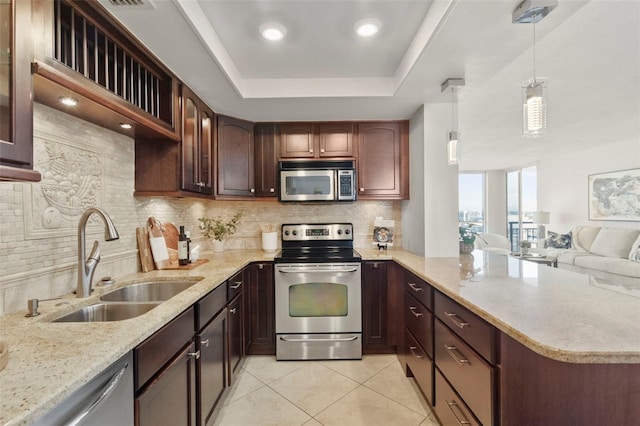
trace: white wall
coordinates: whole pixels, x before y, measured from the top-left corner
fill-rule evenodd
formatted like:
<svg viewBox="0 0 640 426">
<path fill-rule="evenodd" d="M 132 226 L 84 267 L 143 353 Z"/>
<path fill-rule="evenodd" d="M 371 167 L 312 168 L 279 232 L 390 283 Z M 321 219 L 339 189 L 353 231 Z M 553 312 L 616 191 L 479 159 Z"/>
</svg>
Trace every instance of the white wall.
<svg viewBox="0 0 640 426">
<path fill-rule="evenodd" d="M 420 255 L 424 255 L 425 245 L 425 175 L 424 171 L 425 167 L 424 142 L 424 108 L 420 107 L 410 119 L 410 131 L 409 135 L 410 147 L 409 168 L 410 166 L 410 200 L 402 201 L 402 222 L 404 227 L 410 231 L 405 234 L 402 241 L 402 247 L 407 250 Z"/>
<path fill-rule="evenodd" d="M 446 137 L 451 121 L 451 104 L 444 104 L 425 104 L 424 109 L 424 176 L 425 198 L 425 256 L 434 257 L 459 257 L 458 226 L 458 167 L 448 165 L 446 151 Z"/>
<path fill-rule="evenodd" d="M 487 171 L 485 174 L 485 228 L 487 233 L 494 233 L 506 236 L 507 230 L 506 224 L 507 220 L 506 193 L 506 172 L 502 170 L 496 171 Z"/>
<path fill-rule="evenodd" d="M 588 221 L 588 175 L 631 169 L 640 168 L 640 141 L 637 137 L 628 140 L 615 143 L 609 141 L 603 142 L 602 147 L 584 151 L 578 151 L 570 155 L 545 159 L 538 164 L 538 205 L 539 209 L 550 212 L 550 223 L 546 228 L 551 231 L 564 233 L 569 231 L 573 226 L 582 225 L 635 228 L 640 228 L 640 222 L 604 221 Z"/>
</svg>

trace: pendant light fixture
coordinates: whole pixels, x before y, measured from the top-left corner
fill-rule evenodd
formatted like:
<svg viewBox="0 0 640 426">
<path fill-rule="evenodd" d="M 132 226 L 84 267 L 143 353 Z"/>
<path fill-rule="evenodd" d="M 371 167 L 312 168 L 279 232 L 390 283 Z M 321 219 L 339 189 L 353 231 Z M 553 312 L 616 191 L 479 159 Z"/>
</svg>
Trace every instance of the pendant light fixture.
<svg viewBox="0 0 640 426">
<path fill-rule="evenodd" d="M 557 0 L 525 0 L 515 9 L 512 15 L 512 23 L 525 23 L 532 24 L 533 32 L 533 77 L 522 88 L 522 128 L 523 136 L 532 137 L 536 137 L 541 134 L 546 133 L 547 129 L 547 93 L 546 80 L 536 78 L 536 63 L 535 50 L 536 32 L 535 34 L 536 23 L 541 20 L 557 6 Z"/>
<path fill-rule="evenodd" d="M 458 116 L 457 118 L 458 109 L 456 88 L 461 87 L 465 85 L 465 80 L 461 78 L 450 78 L 441 84 L 441 92 L 444 92 L 449 89 L 451 90 L 452 120 L 451 129 L 447 135 L 447 161 L 449 165 L 457 165 L 460 161 L 460 133 L 458 129 Z"/>
</svg>

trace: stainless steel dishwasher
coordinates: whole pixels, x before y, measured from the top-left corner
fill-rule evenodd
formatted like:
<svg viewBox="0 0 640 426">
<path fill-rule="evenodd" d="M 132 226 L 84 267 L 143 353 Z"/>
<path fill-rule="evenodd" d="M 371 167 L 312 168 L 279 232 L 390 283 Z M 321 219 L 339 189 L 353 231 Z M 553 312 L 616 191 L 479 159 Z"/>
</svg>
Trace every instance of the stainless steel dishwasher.
<svg viewBox="0 0 640 426">
<path fill-rule="evenodd" d="M 101 426 L 122 426 L 134 424 L 134 394 L 133 371 L 133 354 L 129 352 L 89 382 L 84 385 L 56 407 L 33 424 L 43 426 L 63 425 L 68 426 L 74 425 Z"/>
</svg>

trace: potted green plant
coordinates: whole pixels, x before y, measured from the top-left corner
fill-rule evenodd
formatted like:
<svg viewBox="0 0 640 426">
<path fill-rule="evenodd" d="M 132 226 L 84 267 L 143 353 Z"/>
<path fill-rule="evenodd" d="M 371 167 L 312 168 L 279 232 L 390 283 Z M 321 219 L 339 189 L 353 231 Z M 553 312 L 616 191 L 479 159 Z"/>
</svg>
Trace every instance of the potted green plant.
<svg viewBox="0 0 640 426">
<path fill-rule="evenodd" d="M 199 223 L 199 228 L 204 237 L 213 239 L 213 248 L 214 252 L 222 252 L 224 249 L 224 241 L 225 237 L 233 235 L 236 232 L 238 223 L 242 216 L 242 212 L 237 212 L 230 220 L 225 222 L 221 217 L 214 218 L 206 217 L 202 217 L 198 218 Z"/>
<path fill-rule="evenodd" d="M 531 247 L 531 242 L 527 240 L 522 240 L 520 243 L 521 253 L 526 255 Z"/>
<path fill-rule="evenodd" d="M 459 225 L 459 246 L 461 254 L 467 254 L 472 252 L 474 248 L 474 244 L 476 237 L 476 232 L 472 229 L 470 224 Z"/>
</svg>

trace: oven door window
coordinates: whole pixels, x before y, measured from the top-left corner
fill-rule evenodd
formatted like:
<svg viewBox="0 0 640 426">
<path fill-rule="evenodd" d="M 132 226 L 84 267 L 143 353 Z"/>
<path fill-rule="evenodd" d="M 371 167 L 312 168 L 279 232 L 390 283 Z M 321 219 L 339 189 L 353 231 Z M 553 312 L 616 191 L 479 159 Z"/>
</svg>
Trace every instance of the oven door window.
<svg viewBox="0 0 640 426">
<path fill-rule="evenodd" d="M 293 285 L 289 286 L 289 313 L 290 317 L 339 317 L 348 315 L 348 289 L 347 285 L 342 284 L 318 282 L 316 283 L 308 283 Z"/>
</svg>

